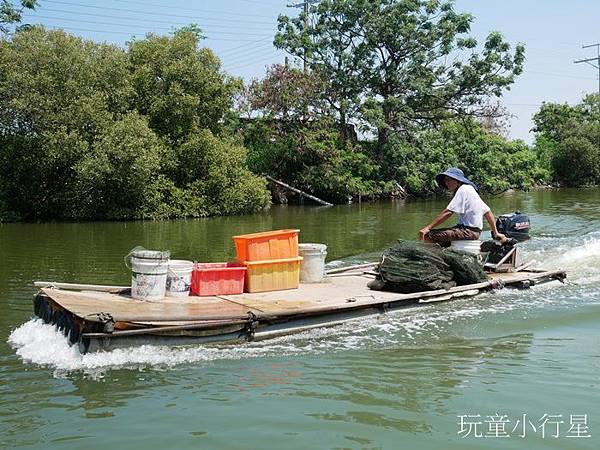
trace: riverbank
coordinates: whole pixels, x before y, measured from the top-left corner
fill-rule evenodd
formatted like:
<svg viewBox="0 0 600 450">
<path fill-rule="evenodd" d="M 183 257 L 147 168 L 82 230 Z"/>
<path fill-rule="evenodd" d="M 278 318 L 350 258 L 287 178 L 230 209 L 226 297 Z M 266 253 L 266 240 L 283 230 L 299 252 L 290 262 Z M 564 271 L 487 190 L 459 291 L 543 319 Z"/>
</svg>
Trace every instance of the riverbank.
<svg viewBox="0 0 600 450">
<path fill-rule="evenodd" d="M 360 201 L 353 198 L 343 204 L 332 205 L 340 207 L 353 204 L 370 205 L 384 204 L 388 202 L 395 202 L 399 201 L 403 202 L 440 201 L 447 201 L 450 193 L 432 193 L 426 196 L 416 196 L 396 197 L 380 200 L 365 199 Z M 116 223 L 139 222 L 141 219 L 132 219 L 98 220 L 44 220 L 40 219 L 36 220 L 24 220 L 14 217 L 3 217 L 0 213 L 0 224 L 21 223 L 38 224 L 49 223 L 80 224 L 91 223 L 100 223 L 111 222 Z M 530 192 L 540 191 L 565 190 L 584 190 L 595 189 L 599 186 L 588 186 L 573 188 L 562 186 L 556 182 L 551 185 L 536 185 L 531 188 L 526 190 L 512 189 L 505 190 L 497 193 L 483 192 L 481 194 L 483 198 L 507 195 L 524 194 Z M 271 207 L 301 206 L 299 202 L 286 202 L 284 203 L 272 203 Z M 215 219 L 224 216 L 209 216 L 197 217 L 192 215 L 188 217 L 181 217 L 177 220 L 196 219 Z M 141 221 L 154 222 L 167 222 L 174 219 L 166 219 L 147 219 Z M 305 205 L 309 208 L 313 207 L 318 208 L 321 206 L 306 200 Z M 245 216 L 257 214 L 268 214 L 268 207 L 262 211 L 246 214 Z M 242 217 L 245 215 L 235 214 L 226 217 Z"/>
</svg>

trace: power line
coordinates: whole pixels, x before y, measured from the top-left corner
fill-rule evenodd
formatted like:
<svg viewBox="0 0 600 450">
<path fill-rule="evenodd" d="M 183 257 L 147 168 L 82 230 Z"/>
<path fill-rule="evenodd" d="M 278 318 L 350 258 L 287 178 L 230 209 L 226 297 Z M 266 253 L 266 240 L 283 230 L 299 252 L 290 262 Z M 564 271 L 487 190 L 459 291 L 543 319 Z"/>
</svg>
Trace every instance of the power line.
<svg viewBox="0 0 600 450">
<path fill-rule="evenodd" d="M 238 0 L 240 1 L 250 3 L 263 5 L 267 5 L 267 3 L 263 1 L 255 0 Z M 269 5 L 271 5 L 270 2 Z"/>
<path fill-rule="evenodd" d="M 256 62 L 256 58 L 260 58 L 269 56 L 275 54 L 275 49 L 265 49 L 250 53 L 246 56 L 231 62 L 234 64 L 238 64 L 248 62 L 252 63 Z M 231 64 L 225 64 L 225 66 L 231 66 Z"/>
<path fill-rule="evenodd" d="M 256 61 L 252 61 L 252 62 L 234 67 L 229 68 L 225 68 L 226 71 L 230 72 L 253 65 L 257 62 Z M 265 66 L 267 65 L 266 63 Z"/>
<path fill-rule="evenodd" d="M 595 43 L 597 44 L 583 45 L 582 46 L 583 49 L 594 47 L 596 47 L 597 51 L 597 56 L 594 58 L 590 58 L 578 60 L 574 61 L 575 64 L 582 63 L 586 63 L 594 67 L 598 70 L 598 92 L 600 95 L 600 43 Z M 596 65 L 591 62 L 596 61 Z"/>
<path fill-rule="evenodd" d="M 46 12 L 68 14 L 79 16 L 83 14 L 87 16 L 114 19 L 116 15 L 99 14 L 89 13 L 87 12 L 83 13 L 74 11 L 50 8 L 46 8 L 42 11 Z M 186 26 L 191 23 L 188 21 L 183 23 L 181 22 L 177 22 L 161 20 L 157 20 L 133 17 L 122 17 L 121 15 L 120 19 L 124 19 L 133 20 L 151 23 L 155 23 Z M 240 25 L 224 25 L 218 22 L 214 24 L 207 23 L 206 25 L 217 25 L 222 28 L 240 29 Z M 213 21 L 218 19 L 204 19 L 203 17 L 202 21 Z M 33 19 L 37 11 L 35 12 L 31 12 Z M 223 19 L 227 22 L 237 23 L 237 21 L 230 21 Z"/>
<path fill-rule="evenodd" d="M 145 6 L 151 6 L 165 8 L 170 8 L 170 5 L 164 4 L 151 3 L 139 1 L 127 0 L 111 0 L 115 2 L 130 4 L 137 4 Z M 210 13 L 221 14 L 224 12 L 222 11 L 207 9 L 188 8 L 177 6 L 177 9 L 180 10 L 203 13 Z M 271 16 L 251 14 L 244 14 L 229 12 L 226 14 L 232 16 L 246 17 L 250 17 L 267 18 L 272 19 Z"/>
<path fill-rule="evenodd" d="M 553 76 L 565 78 L 578 79 L 586 80 L 590 80 L 593 78 L 579 76 L 575 76 L 566 74 L 550 72 L 543 71 L 529 70 L 526 69 L 523 73 L 524 74 L 531 73 L 535 74 L 539 74 Z"/>
<path fill-rule="evenodd" d="M 542 104 L 540 103 L 535 104 L 527 103 L 503 103 L 503 105 L 508 106 L 520 106 L 527 107 L 538 108 L 542 106 Z"/>
<path fill-rule="evenodd" d="M 81 19 L 69 19 L 63 18 L 38 15 L 36 18 L 50 19 L 54 20 L 70 22 L 84 23 L 102 25 L 116 26 L 127 27 L 132 27 L 131 23 L 102 22 L 100 21 L 92 21 Z M 265 34 L 248 33 L 234 32 L 228 32 L 212 31 L 206 33 L 210 34 L 227 35 L 232 35 L 236 36 L 240 35 L 249 36 L 268 36 Z M 152 29 L 160 30 L 173 31 L 173 27 L 170 28 L 153 26 Z M 137 26 L 138 28 L 141 26 Z"/>
<path fill-rule="evenodd" d="M 243 56 L 246 52 L 255 50 L 260 49 L 265 49 L 268 47 L 274 49 L 271 42 L 267 43 L 266 42 L 261 45 L 258 45 L 254 47 L 250 47 L 255 44 L 261 41 L 253 41 L 238 47 L 227 49 L 219 53 L 220 56 L 230 57 Z"/>
<path fill-rule="evenodd" d="M 45 0 L 45 2 L 58 4 L 70 6 L 79 6 L 77 7 L 96 9 L 109 11 L 124 12 L 153 16 L 168 17 L 172 17 L 181 18 L 189 20 L 191 18 L 188 16 L 175 14 L 163 13 L 157 13 L 135 10 L 123 8 L 117 8 L 101 6 L 92 5 L 88 5 L 77 3 L 68 2 L 57 0 Z M 226 21 L 233 22 L 239 22 L 261 24 L 270 24 L 270 23 L 254 21 L 240 20 L 231 21 L 230 19 Z"/>
<path fill-rule="evenodd" d="M 93 29 L 74 27 L 66 26 L 68 27 L 51 26 L 47 26 L 47 28 L 58 30 L 62 30 L 79 31 L 96 33 L 109 34 L 115 34 L 126 35 L 134 38 L 137 34 L 132 32 L 119 31 L 113 30 L 103 30 Z M 244 39 L 228 38 L 215 38 L 207 37 L 204 39 L 211 41 L 219 41 L 242 42 L 251 42 L 242 40 Z M 149 32 L 146 31 L 139 34 L 146 34 Z"/>
</svg>

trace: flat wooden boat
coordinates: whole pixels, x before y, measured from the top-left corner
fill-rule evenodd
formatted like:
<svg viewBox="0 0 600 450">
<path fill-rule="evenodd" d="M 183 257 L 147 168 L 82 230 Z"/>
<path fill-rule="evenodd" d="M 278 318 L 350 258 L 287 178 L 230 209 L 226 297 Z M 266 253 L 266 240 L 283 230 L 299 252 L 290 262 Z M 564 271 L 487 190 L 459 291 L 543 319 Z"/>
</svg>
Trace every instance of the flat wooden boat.
<svg viewBox="0 0 600 450">
<path fill-rule="evenodd" d="M 148 344 L 167 345 L 254 340 L 289 334 L 317 327 L 332 326 L 362 317 L 421 304 L 474 296 L 486 291 L 505 287 L 524 288 L 554 280 L 564 281 L 566 274 L 563 270 L 552 271 L 528 270 L 505 273 L 490 273 L 488 281 L 449 289 L 405 294 L 370 290 L 366 284 L 374 278 L 374 273 L 353 268 L 347 270 L 337 269 L 320 284 L 301 284 L 298 289 L 272 292 L 206 297 L 166 298 L 159 301 L 144 301 L 131 299 L 129 287 L 78 285 L 62 283 L 36 282 L 36 286 L 41 288 L 34 298 L 34 313 L 48 323 L 55 324 L 82 353 Z"/>
</svg>

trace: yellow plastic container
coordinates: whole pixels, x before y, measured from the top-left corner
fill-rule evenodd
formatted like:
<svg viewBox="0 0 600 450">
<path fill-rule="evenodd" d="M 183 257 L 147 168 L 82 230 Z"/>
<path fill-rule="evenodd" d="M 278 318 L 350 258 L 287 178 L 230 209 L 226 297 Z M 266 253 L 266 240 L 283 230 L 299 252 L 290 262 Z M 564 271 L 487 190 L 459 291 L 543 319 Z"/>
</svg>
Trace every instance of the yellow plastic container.
<svg viewBox="0 0 600 450">
<path fill-rule="evenodd" d="M 293 257 L 293 258 L 259 261 L 246 261 L 241 263 L 247 268 L 244 291 L 247 292 L 261 292 L 294 289 L 299 287 L 299 275 L 300 263 L 303 257 Z"/>
<path fill-rule="evenodd" d="M 298 229 L 286 229 L 235 236 L 233 238 L 235 244 L 237 256 L 237 260 L 242 263 L 248 261 L 267 261 L 297 257 L 299 256 L 298 249 Z"/>
</svg>

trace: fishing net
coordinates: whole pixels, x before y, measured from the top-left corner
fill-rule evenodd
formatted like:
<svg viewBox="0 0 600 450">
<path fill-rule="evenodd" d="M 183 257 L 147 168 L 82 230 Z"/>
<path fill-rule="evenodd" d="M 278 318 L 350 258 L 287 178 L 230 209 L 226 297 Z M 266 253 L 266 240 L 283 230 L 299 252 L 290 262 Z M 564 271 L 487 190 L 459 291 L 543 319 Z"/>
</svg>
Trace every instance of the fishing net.
<svg viewBox="0 0 600 450">
<path fill-rule="evenodd" d="M 399 243 L 385 252 L 379 265 L 379 275 L 375 281 L 369 284 L 371 289 L 405 293 L 409 293 L 450 288 L 455 286 L 475 283 L 488 280 L 475 255 L 448 249 L 443 249 L 436 244 L 408 241 L 399 241 Z"/>
<path fill-rule="evenodd" d="M 379 269 L 380 278 L 383 283 L 382 290 L 404 293 L 409 293 L 429 290 L 446 289 L 456 286 L 453 280 L 453 273 L 449 266 L 444 260 L 441 247 L 435 244 L 405 241 L 400 241 L 397 245 L 389 249 L 383 254 Z"/>
<path fill-rule="evenodd" d="M 459 286 L 483 282 L 488 280 L 483 268 L 476 255 L 447 248 L 442 250 L 444 260 L 451 268 L 454 275 L 453 279 Z"/>
</svg>

